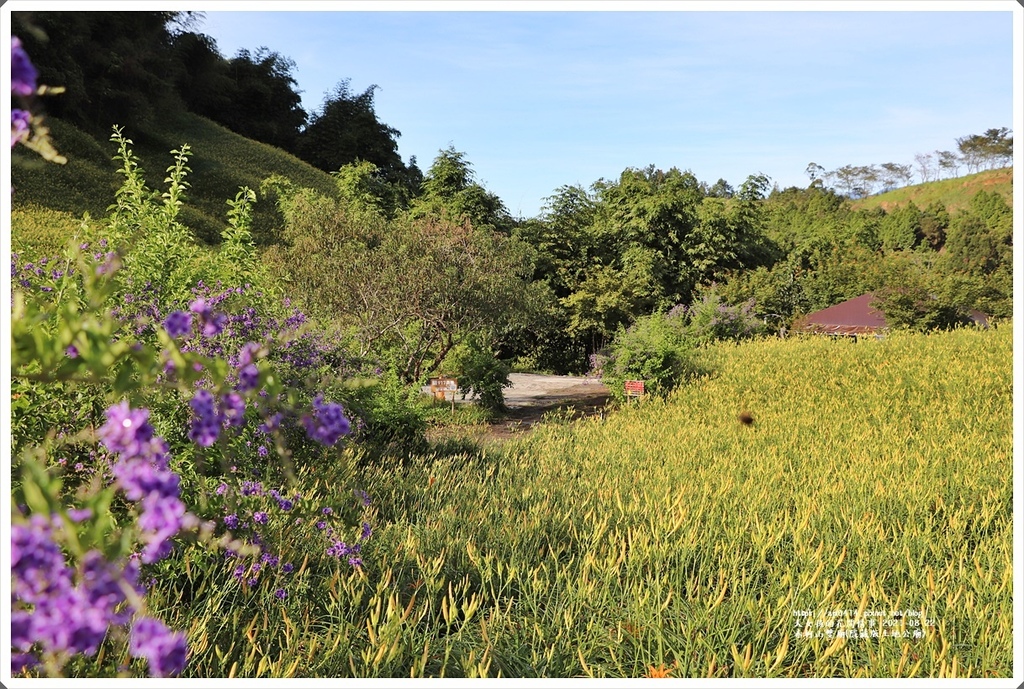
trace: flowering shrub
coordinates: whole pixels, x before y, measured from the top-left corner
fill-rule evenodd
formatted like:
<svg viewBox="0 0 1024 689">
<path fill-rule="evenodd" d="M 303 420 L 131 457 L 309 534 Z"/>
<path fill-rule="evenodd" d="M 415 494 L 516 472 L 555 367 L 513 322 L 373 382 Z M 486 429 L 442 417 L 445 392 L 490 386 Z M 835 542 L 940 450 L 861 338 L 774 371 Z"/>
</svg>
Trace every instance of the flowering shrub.
<svg viewBox="0 0 1024 689">
<path fill-rule="evenodd" d="M 185 633 L 171 631 L 147 609 L 143 573 L 161 573 L 178 545 L 190 540 L 243 557 L 257 557 L 267 566 L 275 556 L 260 552 L 260 540 L 249 524 L 223 518 L 223 525 L 235 524 L 247 538 L 239 539 L 215 520 L 203 519 L 211 500 L 201 494 L 193 462 L 217 444 L 237 444 L 243 431 L 260 432 L 267 438 L 255 455 L 270 461 L 271 447 L 287 468 L 291 455 L 281 431 L 285 426 L 308 429 L 309 442 L 333 447 L 352 429 L 343 407 L 335 402 L 287 388 L 268 359 L 269 345 L 255 323 L 227 332 L 237 322 L 197 284 L 198 293 L 179 309 L 171 301 L 190 274 L 174 267 L 143 283 L 140 278 L 156 250 L 151 244 L 120 251 L 123 242 L 142 229 L 168 241 L 161 263 L 173 264 L 188 253 L 175 217 L 184 189 L 186 147 L 179 151 L 161 207 L 153 204 L 122 139 L 121 156 L 128 171 L 106 226 L 110 235 L 70 246 L 65 256 L 24 263 L 12 255 L 11 337 L 13 482 L 12 489 L 12 671 L 59 676 L 74 658 L 97 655 L 104 644 L 120 644 L 130 657 L 143 661 L 151 677 L 173 676 L 185 671 L 188 655 Z M 31 94 L 36 74 L 14 39 L 11 89 L 18 96 Z M 245 193 L 231 207 L 236 250 L 244 244 Z M 270 490 L 279 512 L 291 514 L 299 498 Z M 350 566 L 360 566 L 359 548 L 338 540 L 325 547 L 344 549 Z M 25 142 L 23 124 L 34 120 L 12 116 L 12 145 Z M 246 518 L 254 525 L 268 525 L 270 512 L 259 509 Z M 235 483 L 235 473 L 223 468 L 227 480 Z M 263 421 L 251 431 L 250 415 Z M 213 343 L 227 333 L 227 343 Z"/>
<path fill-rule="evenodd" d="M 690 333 L 697 342 L 706 343 L 719 340 L 741 341 L 766 332 L 766 325 L 754 314 L 754 301 L 750 300 L 738 306 L 733 306 L 724 302 L 714 289 L 705 291 L 700 298 L 687 307 L 678 306 L 668 313 L 688 320 Z"/>
<path fill-rule="evenodd" d="M 617 399 L 624 399 L 623 382 L 629 379 L 644 380 L 646 392 L 656 394 L 667 393 L 689 377 L 701 373 L 701 368 L 697 361 L 697 347 L 721 340 L 739 341 L 765 332 L 765 326 L 754 314 L 752 301 L 736 307 L 724 303 L 712 287 L 689 306 L 677 305 L 664 313 L 656 313 L 639 319 L 628 329 L 620 329 L 611 345 L 609 354 L 594 354 L 591 359 L 592 370 L 601 370 L 605 381 Z"/>
<path fill-rule="evenodd" d="M 176 341 L 195 328 L 212 337 L 220 333 L 228 318 L 199 299 L 188 312 L 173 312 L 153 327 L 159 347 L 137 341 L 105 304 L 118 259 L 104 255 L 99 265 L 82 260 L 71 278 L 79 291 L 31 289 L 18 280 L 12 315 L 12 375 L 15 380 L 44 388 L 46 383 L 87 383 L 110 386 L 110 395 L 121 400 L 105 408 L 105 422 L 94 431 L 102 450 L 90 454 L 107 486 L 82 483 L 86 497 L 84 507 L 56 479 L 66 462 L 49 463 L 47 443 L 33 445 L 14 419 L 13 429 L 21 480 L 15 487 L 15 503 L 26 506 L 14 515 L 16 545 L 13 570 L 12 609 L 16 612 L 15 667 L 18 671 L 42 662 L 42 671 L 55 676 L 74 654 L 94 655 L 111 627 L 130 625 L 129 654 L 147 659 L 151 676 L 181 673 L 186 658 L 184 636 L 172 634 L 144 614 L 143 592 L 138 585 L 139 567 L 155 563 L 169 556 L 176 538 L 189 534 L 213 545 L 216 522 L 204 522 L 185 507 L 181 476 L 172 470 L 170 445 L 154 431 L 149 410 L 131 405 L 125 398 L 150 395 L 159 400 L 186 398 L 193 415 L 187 436 L 199 448 L 209 448 L 225 434 L 245 427 L 248 401 L 265 417 L 259 431 L 273 437 L 284 418 L 302 419 L 312 441 L 331 446 L 352 428 L 341 405 L 318 397 L 305 408 L 275 379 L 271 368 L 255 366 L 263 346 L 253 343 L 242 348 L 233 367 L 222 359 L 181 350 Z M 258 540 L 237 541 L 226 531 L 217 542 L 235 553 L 260 553 Z M 129 521 L 116 525 L 110 509 L 116 493 L 124 502 Z M 296 499 L 271 491 L 280 511 L 291 512 Z M 342 544 L 351 565 L 359 565 L 358 548 Z M 251 514 L 252 523 L 266 525 L 269 514 L 264 510 Z M 65 420 L 64 433 L 89 434 Z M 130 591 L 121 597 L 106 594 L 112 587 Z M 63 546 L 75 557 L 71 563 L 60 553 Z M 284 400 L 272 414 L 270 400 Z M 65 293 L 78 296 L 70 309 Z M 44 566 L 55 574 L 42 576 Z"/>
<path fill-rule="evenodd" d="M 694 344 L 687 334 L 684 321 L 658 313 L 642 317 L 627 329 L 620 328 L 613 341 L 607 360 L 603 364 L 603 379 L 616 399 L 624 400 L 624 381 L 629 380 L 644 380 L 645 392 L 651 394 L 665 394 L 675 387 L 688 375 L 695 371 L 694 355 Z"/>
</svg>

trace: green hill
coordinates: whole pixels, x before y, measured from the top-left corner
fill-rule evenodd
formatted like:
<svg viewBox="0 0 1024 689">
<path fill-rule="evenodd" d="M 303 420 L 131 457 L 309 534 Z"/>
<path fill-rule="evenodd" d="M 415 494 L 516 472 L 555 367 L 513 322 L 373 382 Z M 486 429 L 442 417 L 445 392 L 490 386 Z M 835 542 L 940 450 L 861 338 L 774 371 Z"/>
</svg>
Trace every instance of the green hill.
<svg viewBox="0 0 1024 689">
<path fill-rule="evenodd" d="M 988 170 L 966 176 L 929 182 L 905 187 L 878 194 L 854 201 L 851 205 L 855 209 L 870 209 L 880 207 L 887 211 L 893 208 L 906 205 L 911 201 L 921 209 L 937 201 L 943 204 L 950 213 L 966 207 L 972 197 L 980 190 L 999 193 L 1008 203 L 1012 204 L 1012 167 L 992 170 Z"/>
<path fill-rule="evenodd" d="M 262 180 L 277 173 L 301 186 L 313 188 L 325 194 L 334 194 L 335 186 L 332 177 L 280 149 L 242 137 L 207 119 L 187 113 L 168 116 L 157 128 L 147 132 L 134 131 L 127 125 L 123 134 L 133 141 L 132 148 L 151 188 L 162 192 L 166 168 L 174 162 L 170 151 L 188 143 L 190 150 L 188 182 L 192 184 L 180 217 L 203 242 L 216 243 L 226 223 L 227 199 L 233 199 L 241 185 L 258 190 Z M 44 162 L 32 153 L 18 148 L 12 155 L 12 182 L 15 190 L 12 214 L 12 247 L 14 251 L 53 251 L 62 247 L 70 231 L 77 227 L 84 212 L 95 218 L 104 216 L 121 181 L 113 157 L 117 150 L 114 142 L 98 140 L 62 120 L 47 118 L 55 146 L 69 161 L 63 166 Z M 272 203 L 262 198 L 256 204 L 253 229 L 257 244 L 272 244 L 278 217 Z"/>
</svg>

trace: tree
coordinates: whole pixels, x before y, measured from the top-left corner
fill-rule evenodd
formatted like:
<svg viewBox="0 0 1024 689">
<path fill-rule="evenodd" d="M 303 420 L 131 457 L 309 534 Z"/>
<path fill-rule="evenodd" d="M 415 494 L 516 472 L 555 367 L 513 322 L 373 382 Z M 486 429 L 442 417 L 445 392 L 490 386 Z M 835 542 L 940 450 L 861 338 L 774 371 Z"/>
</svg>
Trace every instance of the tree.
<svg viewBox="0 0 1024 689">
<path fill-rule="evenodd" d="M 198 113 L 208 116 L 239 134 L 290 151 L 295 151 L 300 129 L 306 123 L 306 113 L 301 106 L 301 99 L 292 73 L 295 68 L 295 61 L 261 46 L 253 53 L 243 48 L 227 63 L 227 73 L 233 84 L 230 93 L 230 104 L 217 111 Z"/>
<path fill-rule="evenodd" d="M 911 201 L 907 205 L 898 207 L 887 213 L 880 223 L 879 233 L 883 249 L 888 251 L 913 249 L 917 244 L 922 233 L 921 226 L 921 213 L 919 208 Z"/>
<path fill-rule="evenodd" d="M 350 330 L 362 356 L 373 354 L 387 363 L 404 383 L 414 383 L 438 369 L 452 348 L 473 334 L 489 347 L 504 330 L 528 317 L 538 293 L 529 281 L 533 270 L 529 248 L 522 241 L 464 222 L 458 224 L 442 218 L 401 215 L 390 221 L 367 204 L 347 197 L 338 202 L 308 190 L 280 189 L 277 202 L 284 216 L 286 245 L 279 261 L 281 273 L 290 276 L 293 289 L 313 313 Z"/>
<path fill-rule="evenodd" d="M 915 157 L 920 175 L 921 182 L 926 183 L 931 180 L 934 174 L 933 159 L 933 155 L 929 153 L 917 153 Z"/>
<path fill-rule="evenodd" d="M 475 227 L 496 230 L 506 234 L 511 232 L 513 224 L 511 216 L 499 197 L 488 191 L 476 181 L 471 164 L 465 159 L 465 154 L 450 146 L 438 154 L 423 180 L 421 196 L 416 199 L 411 209 L 414 217 L 430 217 L 441 218 L 457 223 L 467 220 Z"/>
<path fill-rule="evenodd" d="M 900 182 L 907 182 L 911 177 L 911 170 L 910 165 L 902 165 L 891 162 L 881 164 L 878 177 L 882 184 L 882 191 L 887 191 L 896 188 Z"/>
<path fill-rule="evenodd" d="M 937 158 L 939 169 L 947 171 L 953 177 L 958 176 L 958 171 L 961 164 L 961 159 L 953 152 L 946 150 L 937 150 L 935 154 Z"/>
<path fill-rule="evenodd" d="M 724 179 L 720 178 L 715 184 L 708 188 L 707 195 L 719 198 L 731 198 L 735 195 L 735 191 L 729 183 Z"/>
<path fill-rule="evenodd" d="M 840 191 L 845 191 L 846 195 L 851 197 L 856 196 L 860 187 L 859 182 L 859 171 L 855 166 L 849 165 L 845 165 L 833 171 Z"/>
<path fill-rule="evenodd" d="M 412 161 L 407 168 L 397 151 L 400 131 L 379 121 L 374 110 L 374 93 L 378 87 L 374 84 L 358 95 L 350 90 L 350 80 L 346 79 L 338 83 L 332 92 L 326 95 L 322 106 L 310 116 L 308 123 L 299 135 L 296 150 L 298 156 L 312 165 L 327 172 L 337 171 L 343 166 L 360 160 L 372 163 L 384 179 L 405 189 L 407 198 L 417 192 L 417 172 Z"/>
<path fill-rule="evenodd" d="M 989 129 L 984 133 L 986 157 L 990 162 L 990 166 L 994 167 L 998 165 L 1003 166 L 1011 164 L 1013 155 L 1013 140 L 1007 127 Z"/>
<path fill-rule="evenodd" d="M 210 36 L 184 31 L 173 38 L 172 47 L 176 61 L 183 67 L 175 74 L 175 86 L 189 111 L 223 124 L 222 115 L 231 112 L 235 106 L 233 102 L 237 89 L 237 84 L 229 71 L 229 64 L 219 51 L 215 40 Z"/>
<path fill-rule="evenodd" d="M 998 194 L 980 191 L 975 194 L 967 208 L 953 217 L 946 233 L 945 256 L 951 270 L 981 275 L 990 275 L 1002 267 L 1012 268 L 1012 209 Z"/>
<path fill-rule="evenodd" d="M 12 12 L 12 31 L 20 36 L 38 71 L 40 83 L 64 86 L 64 96 L 47 101 L 48 114 L 67 119 L 97 137 L 104 138 L 113 123 L 130 123 L 138 129 L 145 128 L 158 117 L 184 108 L 174 84 L 180 66 L 173 60 L 172 41 L 177 26 L 186 19 L 181 12 L 136 11 L 124 12 Z"/>
<path fill-rule="evenodd" d="M 804 171 L 808 176 L 812 184 L 822 178 L 826 171 L 822 166 L 814 162 L 810 162 Z"/>
</svg>

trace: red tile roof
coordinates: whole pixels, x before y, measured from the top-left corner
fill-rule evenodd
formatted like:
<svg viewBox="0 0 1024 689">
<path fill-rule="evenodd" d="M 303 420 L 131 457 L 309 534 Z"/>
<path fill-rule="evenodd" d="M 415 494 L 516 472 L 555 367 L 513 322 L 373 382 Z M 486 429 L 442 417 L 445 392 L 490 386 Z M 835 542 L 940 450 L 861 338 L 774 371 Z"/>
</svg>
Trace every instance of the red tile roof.
<svg viewBox="0 0 1024 689">
<path fill-rule="evenodd" d="M 876 296 L 872 293 L 868 293 L 812 313 L 799 320 L 796 329 L 812 332 L 843 334 L 853 334 L 870 333 L 887 327 L 884 315 L 878 310 L 872 307 L 871 303 Z"/>
</svg>

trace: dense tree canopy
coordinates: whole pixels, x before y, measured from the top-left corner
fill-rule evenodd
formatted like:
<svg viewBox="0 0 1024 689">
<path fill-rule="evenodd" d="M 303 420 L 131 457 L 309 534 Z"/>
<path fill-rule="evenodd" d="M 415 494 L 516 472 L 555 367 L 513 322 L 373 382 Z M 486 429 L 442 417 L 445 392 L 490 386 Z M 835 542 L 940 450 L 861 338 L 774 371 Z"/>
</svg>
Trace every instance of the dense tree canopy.
<svg viewBox="0 0 1024 689">
<path fill-rule="evenodd" d="M 105 136 L 112 124 L 130 122 L 139 126 L 152 122 L 160 113 L 182 107 L 174 81 L 183 68 L 173 57 L 172 47 L 174 36 L 189 19 L 186 13 L 145 11 L 105 12 L 12 12 L 12 33 L 20 37 L 39 72 L 40 83 L 65 87 L 65 96 L 47 101 L 48 113 L 68 119 L 92 133 Z"/>
<path fill-rule="evenodd" d="M 372 162 L 381 178 L 404 189 L 409 197 L 417 192 L 420 180 L 414 159 L 407 168 L 397 151 L 398 130 L 379 121 L 374 111 L 374 93 L 378 87 L 372 84 L 361 93 L 353 93 L 350 88 L 350 81 L 346 79 L 341 81 L 325 99 L 320 109 L 313 113 L 298 139 L 296 150 L 298 156 L 321 170 L 333 173 L 345 165 L 359 161 Z"/>
</svg>

